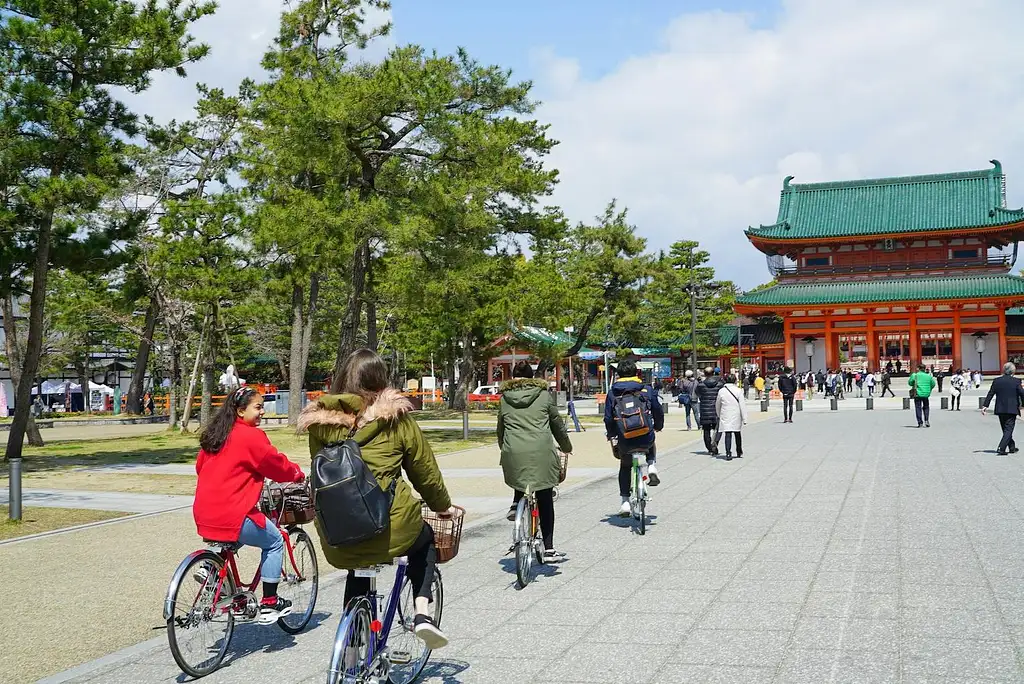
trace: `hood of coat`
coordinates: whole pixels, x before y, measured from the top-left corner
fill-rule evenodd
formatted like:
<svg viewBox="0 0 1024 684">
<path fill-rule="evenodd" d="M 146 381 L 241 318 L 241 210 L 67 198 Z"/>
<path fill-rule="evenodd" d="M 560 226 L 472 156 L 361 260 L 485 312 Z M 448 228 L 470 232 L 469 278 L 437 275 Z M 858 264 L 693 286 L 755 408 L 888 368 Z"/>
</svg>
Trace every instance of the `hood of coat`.
<svg viewBox="0 0 1024 684">
<path fill-rule="evenodd" d="M 376 421 L 383 423 L 393 423 L 412 410 L 412 404 L 399 391 L 389 388 L 382 391 L 373 403 L 365 408 L 362 397 L 352 394 L 325 395 L 320 397 L 317 402 L 308 404 L 299 416 L 298 431 L 303 432 L 322 426 L 333 428 L 340 427 L 350 429 L 354 426 L 361 428 Z"/>
<path fill-rule="evenodd" d="M 501 389 L 502 400 L 514 408 L 525 408 L 531 405 L 543 393 L 548 391 L 548 383 L 545 379 L 527 378 L 515 378 L 501 384 Z"/>
<path fill-rule="evenodd" d="M 704 378 L 703 382 L 704 386 L 713 389 L 721 386 L 722 383 L 719 382 L 719 378 L 715 376 Z"/>
</svg>

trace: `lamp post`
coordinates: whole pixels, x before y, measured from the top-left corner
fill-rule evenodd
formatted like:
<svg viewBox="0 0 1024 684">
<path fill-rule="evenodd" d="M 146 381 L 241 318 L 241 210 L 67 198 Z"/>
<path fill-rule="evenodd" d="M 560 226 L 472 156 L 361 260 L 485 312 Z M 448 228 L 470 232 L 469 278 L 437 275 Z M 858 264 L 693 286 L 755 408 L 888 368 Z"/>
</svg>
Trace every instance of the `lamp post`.
<svg viewBox="0 0 1024 684">
<path fill-rule="evenodd" d="M 975 338 L 975 349 L 979 356 L 979 373 L 983 373 L 983 354 L 986 348 L 986 339 L 988 332 L 980 331 L 973 334 Z"/>
<path fill-rule="evenodd" d="M 808 358 L 808 372 L 814 372 L 812 367 L 815 348 L 814 346 L 815 338 L 809 336 L 802 339 L 805 343 L 805 354 Z"/>
</svg>

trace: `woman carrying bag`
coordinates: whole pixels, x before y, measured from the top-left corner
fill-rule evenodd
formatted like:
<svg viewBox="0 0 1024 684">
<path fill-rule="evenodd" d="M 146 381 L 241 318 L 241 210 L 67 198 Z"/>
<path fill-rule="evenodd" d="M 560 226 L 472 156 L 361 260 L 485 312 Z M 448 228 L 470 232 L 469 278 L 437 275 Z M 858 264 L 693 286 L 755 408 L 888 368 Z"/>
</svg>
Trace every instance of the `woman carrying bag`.
<svg viewBox="0 0 1024 684">
<path fill-rule="evenodd" d="M 725 435 L 726 460 L 732 460 L 732 439 L 735 435 L 737 457 L 742 459 L 743 453 L 741 430 L 747 422 L 747 408 L 741 392 L 736 386 L 736 377 L 730 374 L 726 379 L 726 384 L 718 393 L 715 399 L 715 411 L 718 418 L 718 432 Z"/>
</svg>

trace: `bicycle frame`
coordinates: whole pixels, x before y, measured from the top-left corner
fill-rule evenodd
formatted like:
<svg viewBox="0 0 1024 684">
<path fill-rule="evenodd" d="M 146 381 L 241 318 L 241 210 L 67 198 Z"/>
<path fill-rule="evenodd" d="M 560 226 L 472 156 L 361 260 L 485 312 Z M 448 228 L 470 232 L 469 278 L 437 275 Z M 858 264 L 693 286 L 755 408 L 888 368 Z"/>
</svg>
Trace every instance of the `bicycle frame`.
<svg viewBox="0 0 1024 684">
<path fill-rule="evenodd" d="M 366 668 L 370 668 L 386 647 L 389 636 L 398 607 L 401 592 L 406 576 L 408 560 L 404 557 L 395 559 L 396 573 L 394 583 L 384 608 L 384 617 L 383 621 L 378 620 L 379 606 L 382 596 L 377 592 L 376 581 L 376 571 L 370 578 L 370 592 L 363 597 L 358 597 L 354 600 L 365 597 L 370 605 L 371 619 L 371 636 L 365 664 Z M 341 641 L 335 638 L 333 658 L 335 662 L 340 658 Z M 347 606 L 340 624 L 344 624 L 348 616 Z"/>
</svg>

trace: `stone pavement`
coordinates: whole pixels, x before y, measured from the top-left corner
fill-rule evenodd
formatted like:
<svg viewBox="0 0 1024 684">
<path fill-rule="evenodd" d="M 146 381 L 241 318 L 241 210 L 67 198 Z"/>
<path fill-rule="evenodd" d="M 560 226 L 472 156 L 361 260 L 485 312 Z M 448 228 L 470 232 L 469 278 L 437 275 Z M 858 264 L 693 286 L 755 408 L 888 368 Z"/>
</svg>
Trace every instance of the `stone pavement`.
<svg viewBox="0 0 1024 684">
<path fill-rule="evenodd" d="M 476 528 L 464 540 L 459 558 L 443 568 L 445 585 L 444 623 L 453 645 L 437 654 L 424 681 L 449 684 L 499 682 L 525 677 L 537 682 L 1021 682 L 1024 674 L 1024 458 L 995 456 L 996 421 L 973 412 L 933 413 L 932 429 L 917 429 L 911 414 L 852 411 L 799 416 L 793 426 L 774 418 L 746 429 L 745 459 L 726 462 L 689 448 L 665 451 L 659 459 L 664 480 L 649 508 L 654 519 L 645 538 L 634 534 L 630 523 L 609 515 L 618 504 L 614 483 L 606 480 L 561 496 L 557 504 L 556 543 L 571 556 L 564 564 L 546 569 L 527 589 L 517 592 L 507 548 L 510 527 L 503 520 Z M 227 666 L 210 679 L 222 683 L 265 681 L 302 684 L 322 681 L 339 613 L 340 581 L 323 589 L 312 630 L 291 638 L 275 628 L 238 628 Z M 50 680 L 105 683 L 182 681 L 161 636 L 134 649 Z M 154 626 L 159 622 L 158 606 L 151 606 Z"/>
</svg>

